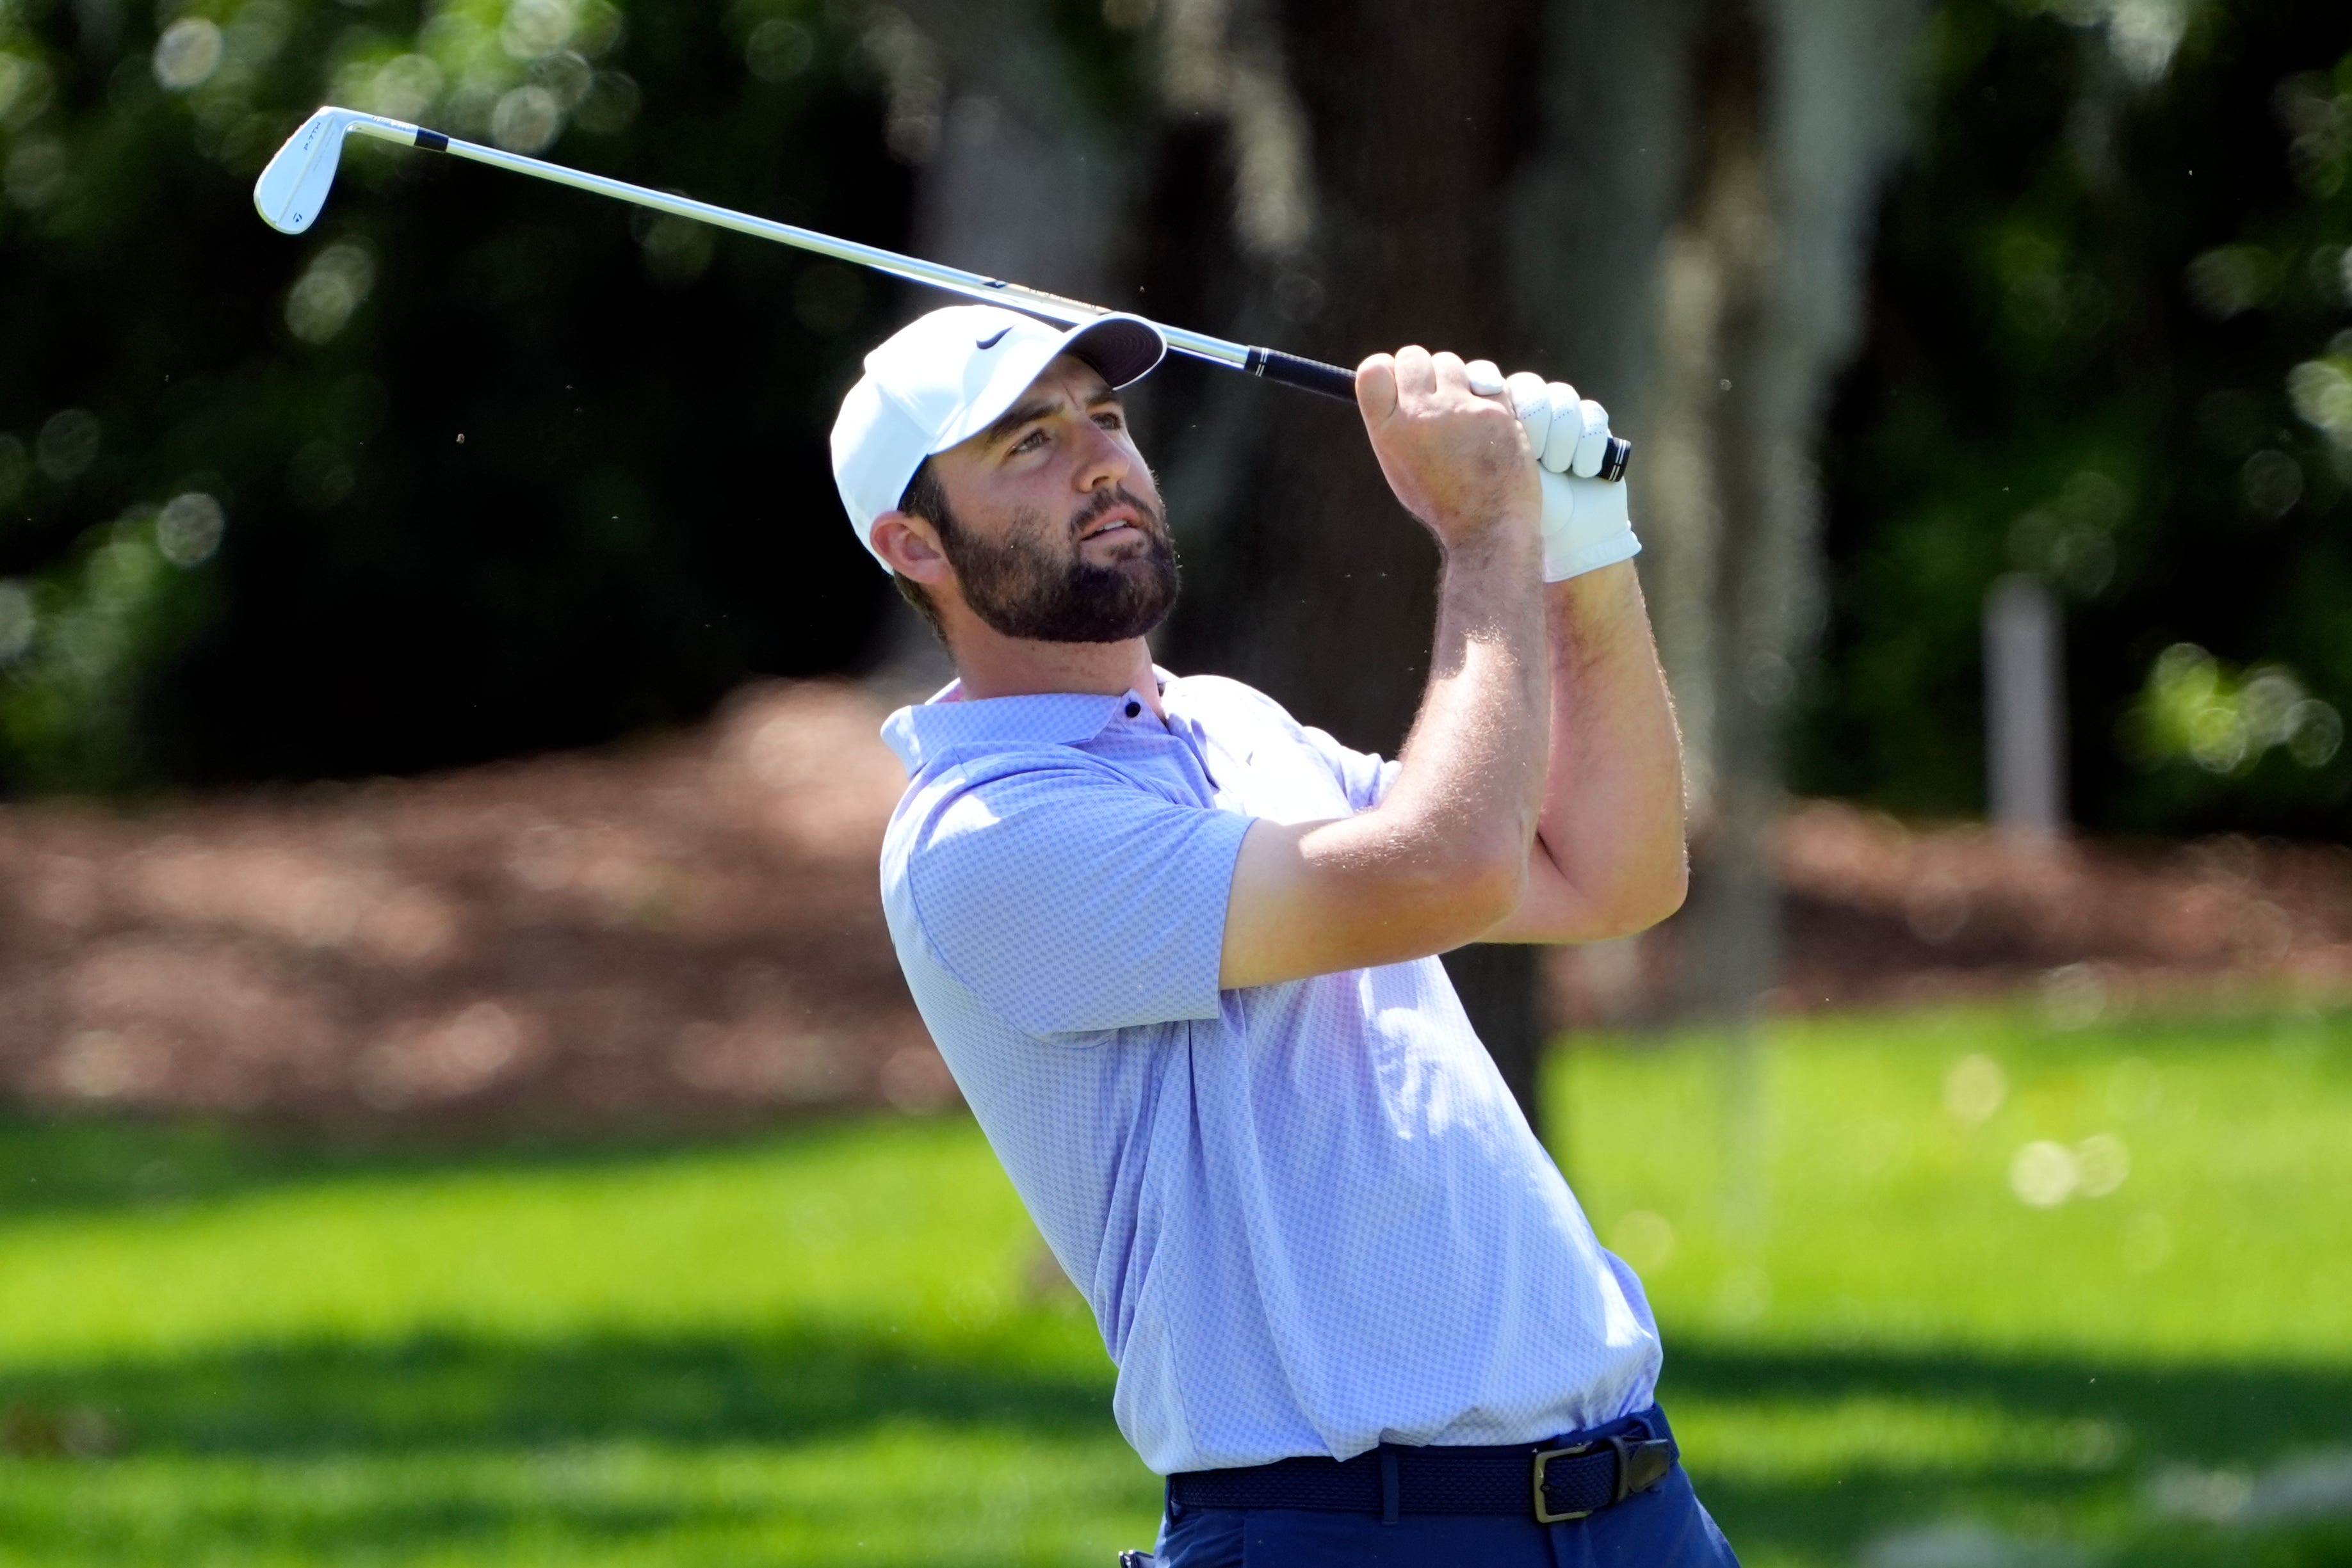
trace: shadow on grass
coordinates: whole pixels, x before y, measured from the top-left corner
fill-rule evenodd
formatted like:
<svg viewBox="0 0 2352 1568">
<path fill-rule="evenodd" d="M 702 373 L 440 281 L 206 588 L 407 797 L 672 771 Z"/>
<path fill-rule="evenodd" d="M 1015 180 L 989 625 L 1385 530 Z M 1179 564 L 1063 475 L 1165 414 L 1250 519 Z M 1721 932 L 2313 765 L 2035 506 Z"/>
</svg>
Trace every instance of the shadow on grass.
<svg viewBox="0 0 2352 1568">
<path fill-rule="evenodd" d="M 667 1162 L 692 1162 L 731 1152 L 758 1153 L 871 1135 L 880 1126 L 919 1135 L 928 1129 L 953 1137 L 971 1125 L 961 1108 L 915 1116 L 822 1111 L 732 1132 L 649 1127 L 635 1138 L 603 1127 L 591 1136 L 511 1131 L 487 1140 L 478 1130 L 390 1124 L 373 1129 L 264 1126 L 205 1118 L 46 1118 L 0 1110 L 0 1219 L 68 1212 L 97 1213 L 234 1198 L 321 1180 L 407 1175 L 492 1174 L 658 1166 Z"/>
<path fill-rule="evenodd" d="M 906 1345 L 898 1335 L 792 1328 L 763 1336 L 670 1337 L 617 1334 L 540 1344 L 450 1335 L 381 1346 L 323 1343 L 0 1378 L 0 1410 L 99 1410 L 121 1427 L 121 1459 L 0 1461 L 0 1563 L 84 1568 L 121 1563 L 650 1562 L 762 1564 L 788 1560 L 818 1567 L 881 1562 L 996 1568 L 1066 1557 L 1025 1547 L 1003 1500 L 1032 1496 L 1048 1537 L 1087 1530 L 1148 1541 L 1156 1484 L 1126 1452 L 1109 1417 L 1110 1369 L 1090 1377 L 1043 1360 L 1020 1334 L 1034 1322 L 944 1348 Z M 946 1471 L 930 1480 L 901 1472 L 908 1440 Z M 781 1491 L 771 1459 L 791 1455 L 813 1460 Z M 921 1545 L 876 1555 L 864 1540 L 877 1531 Z M 1076 1561 L 1106 1562 L 1111 1552 L 1089 1547 Z"/>
<path fill-rule="evenodd" d="M 892 1425 L 971 1429 L 1066 1455 L 1073 1440 L 1118 1452 L 1108 1413 L 1109 1381 L 1038 1359 L 1017 1320 L 1002 1333 L 909 1348 L 895 1335 L 794 1327 L 762 1337 L 693 1338 L 618 1335 L 541 1344 L 442 1335 L 385 1346 L 318 1344 L 0 1379 L 0 1405 L 93 1406 L 116 1415 L 139 1455 L 363 1460 L 468 1453 L 561 1454 L 568 1446 L 644 1440 L 672 1449 L 843 1444 Z M 1799 1563 L 1851 1563 L 1862 1544 L 1891 1530 L 1973 1518 L 2018 1533 L 2087 1538 L 2111 1564 L 2335 1563 L 2342 1535 L 2253 1537 L 2168 1524 L 2147 1512 L 2141 1483 L 2160 1464 L 2252 1469 L 2300 1450 L 2352 1442 L 2352 1367 L 2190 1363 L 2175 1364 L 1859 1350 L 1764 1350 L 1686 1336 L 1676 1340 L 1663 1396 L 1670 1409 L 1751 1404 L 1788 1412 L 1874 1400 L 1990 1408 L 2003 1421 L 2095 1423 L 2120 1441 L 2074 1466 L 2021 1452 L 1947 1469 L 1864 1458 L 1832 1474 L 1774 1473 L 1770 1455 L 1748 1455 L 1714 1475 L 1704 1449 L 1692 1456 L 1698 1486 L 1735 1542 L 1755 1555 Z M 236 1528 L 359 1542 L 387 1528 L 404 1541 L 476 1541 L 548 1524 L 606 1540 L 728 1526 L 762 1513 L 756 1498 L 664 1499 L 555 1488 L 514 1500 L 429 1484 L 376 1506 L 270 1521 L 242 1511 Z M 891 1506 L 851 1490 L 838 1500 L 845 1512 Z"/>
<path fill-rule="evenodd" d="M 1055 1437 L 1109 1431 L 1109 1366 L 1093 1378 L 1041 1361 L 1023 1340 L 982 1336 L 950 1352 L 907 1344 L 895 1333 L 864 1335 L 797 1327 L 763 1337 L 607 1336 L 544 1343 L 436 1335 L 384 1346 L 326 1343 L 253 1350 L 211 1358 L 95 1365 L 67 1375 L 0 1377 L 0 1403 L 36 1408 L 92 1406 L 118 1421 L 137 1450 L 248 1455 L 395 1450 L 645 1438 L 674 1443 L 796 1442 L 902 1420 L 988 1427 Z"/>
<path fill-rule="evenodd" d="M 2352 1555 L 2335 1555 L 2345 1536 L 2334 1523 L 2265 1538 L 2158 1520 L 2148 1511 L 2143 1489 L 2149 1473 L 2170 1464 L 2245 1472 L 2313 1448 L 2352 1445 L 2352 1366 L 2187 1362 L 2176 1364 L 1855 1350 L 1763 1350 L 1685 1336 L 1672 1341 L 1662 1399 L 1667 1406 L 1751 1402 L 1786 1409 L 1875 1400 L 1990 1408 L 2006 1424 L 2077 1423 L 2092 1438 L 2077 1463 L 2057 1464 L 2027 1450 L 1942 1471 L 1890 1455 L 1818 1478 L 1759 1476 L 1755 1455 L 1713 1477 L 1705 1452 L 1693 1456 L 1694 1479 L 1736 1543 L 1786 1552 L 1802 1560 L 1849 1562 L 1859 1544 L 1891 1530 L 1958 1520 L 1985 1521 L 2024 1534 L 2092 1535 L 2104 1541 L 2109 1563 L 2352 1563 Z"/>
</svg>

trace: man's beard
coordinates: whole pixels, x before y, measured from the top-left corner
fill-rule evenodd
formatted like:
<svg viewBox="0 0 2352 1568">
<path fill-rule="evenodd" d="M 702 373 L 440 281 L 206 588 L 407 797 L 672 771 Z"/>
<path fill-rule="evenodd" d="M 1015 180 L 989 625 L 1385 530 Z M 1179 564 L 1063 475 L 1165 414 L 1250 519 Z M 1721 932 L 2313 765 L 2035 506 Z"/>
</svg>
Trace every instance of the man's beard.
<svg viewBox="0 0 2352 1568">
<path fill-rule="evenodd" d="M 1019 511 L 1002 540 L 980 539 L 947 516 L 933 518 L 948 559 L 956 570 L 964 601 L 983 622 L 1003 636 L 1055 643 L 1116 643 L 1146 634 L 1164 620 L 1178 595 L 1180 571 L 1176 555 L 1161 515 L 1131 492 L 1120 487 L 1100 492 L 1063 526 L 1066 549 L 1055 549 L 1055 525 L 1039 510 Z M 1084 559 L 1078 536 L 1102 515 L 1119 504 L 1131 507 L 1141 547 L 1102 565 Z"/>
</svg>

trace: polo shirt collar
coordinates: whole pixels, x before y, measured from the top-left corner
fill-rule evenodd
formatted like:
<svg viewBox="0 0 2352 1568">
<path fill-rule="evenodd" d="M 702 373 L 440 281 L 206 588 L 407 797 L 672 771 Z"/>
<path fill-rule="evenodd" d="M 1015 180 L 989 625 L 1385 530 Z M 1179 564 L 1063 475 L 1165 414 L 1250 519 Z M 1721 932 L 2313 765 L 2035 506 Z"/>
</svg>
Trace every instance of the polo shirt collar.
<svg viewBox="0 0 2352 1568">
<path fill-rule="evenodd" d="M 1141 695 L 1133 690 L 1118 695 L 1060 693 L 974 700 L 963 698 L 960 681 L 950 683 L 923 704 L 900 708 L 887 718 L 881 734 L 911 778 L 926 763 L 950 749 L 966 746 L 1024 743 L 1073 745 L 1093 738 Z M 1163 695 L 1176 677 L 1155 665 L 1154 673 Z"/>
</svg>

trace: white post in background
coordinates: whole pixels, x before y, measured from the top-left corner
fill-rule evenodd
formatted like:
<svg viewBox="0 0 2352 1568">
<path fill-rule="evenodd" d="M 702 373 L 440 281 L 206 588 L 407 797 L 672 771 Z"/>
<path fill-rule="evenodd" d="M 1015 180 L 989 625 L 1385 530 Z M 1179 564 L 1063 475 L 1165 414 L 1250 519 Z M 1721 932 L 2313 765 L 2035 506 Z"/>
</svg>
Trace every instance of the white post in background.
<svg viewBox="0 0 2352 1568">
<path fill-rule="evenodd" d="M 1983 631 L 1987 717 L 1988 797 L 1991 821 L 2003 831 L 2046 837 L 2062 834 L 2066 825 L 2064 709 L 2060 613 L 2053 593 L 2037 575 L 2012 573 L 1995 580 L 1986 599 Z"/>
</svg>

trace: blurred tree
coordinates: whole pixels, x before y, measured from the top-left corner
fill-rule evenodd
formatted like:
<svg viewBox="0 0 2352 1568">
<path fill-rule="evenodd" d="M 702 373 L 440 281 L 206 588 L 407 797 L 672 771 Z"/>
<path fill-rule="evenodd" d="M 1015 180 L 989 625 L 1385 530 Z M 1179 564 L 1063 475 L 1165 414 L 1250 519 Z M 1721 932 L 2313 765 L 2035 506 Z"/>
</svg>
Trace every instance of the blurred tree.
<svg viewBox="0 0 2352 1568">
<path fill-rule="evenodd" d="M 1916 0 L 1688 0 L 1683 4 L 1560 5 L 1553 36 L 1548 151 L 1529 175 L 1522 241 L 1523 298 L 1549 357 L 1624 389 L 1615 399 L 1643 443 L 1636 497 L 1645 577 L 1685 733 L 1696 837 L 1688 995 L 1706 1010 L 1742 1017 L 1776 976 L 1778 921 L 1765 838 L 1783 796 L 1780 719 L 1822 591 L 1815 455 L 1831 385 L 1858 336 L 1860 297 L 1879 181 L 1900 143 L 1902 65 L 1923 9 Z"/>
<path fill-rule="evenodd" d="M 2338 716 L 2352 693 L 2352 426 L 2342 418 L 2352 220 L 2352 10 L 2315 0 L 2160 5 L 1944 0 L 1919 62 L 1923 141 L 1893 188 L 1873 276 L 1869 340 L 1832 415 L 1828 450 L 1832 604 L 1825 656 L 1809 675 L 1796 747 L 1798 785 L 1934 814 L 1977 810 L 1983 776 L 1977 616 L 1987 584 L 2011 570 L 2042 573 L 2067 601 L 2073 798 L 2084 826 L 2112 831 L 2256 830 L 2342 836 L 2352 774 Z"/>
<path fill-rule="evenodd" d="M 904 243 L 908 182 L 886 148 L 887 49 L 857 13 L 753 0 L 729 10 L 648 2 L 625 14 L 602 0 L 466 0 L 356 8 L 322 0 L 167 0 L 156 15 L 41 0 L 0 0 L 0 788 L 78 788 L 412 769 L 589 740 L 693 716 L 747 674 L 838 668 L 866 639 L 887 591 L 839 524 L 821 436 L 888 298 L 853 270 L 450 162 L 357 142 L 331 208 L 302 241 L 273 235 L 252 215 L 248 182 L 282 137 L 319 101 L 343 101 L 879 243 Z"/>
</svg>

